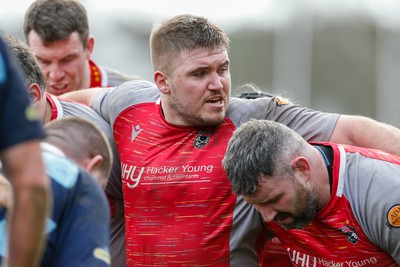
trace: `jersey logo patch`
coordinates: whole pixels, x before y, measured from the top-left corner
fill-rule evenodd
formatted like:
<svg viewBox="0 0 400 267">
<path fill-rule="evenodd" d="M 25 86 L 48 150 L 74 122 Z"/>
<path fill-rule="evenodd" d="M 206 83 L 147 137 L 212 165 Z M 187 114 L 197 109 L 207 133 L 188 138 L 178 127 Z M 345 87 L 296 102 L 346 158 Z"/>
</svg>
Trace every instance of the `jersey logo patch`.
<svg viewBox="0 0 400 267">
<path fill-rule="evenodd" d="M 277 97 L 274 97 L 273 100 L 277 105 L 277 106 L 281 106 L 284 105 L 289 104 L 289 101 L 285 99 Z"/>
<path fill-rule="evenodd" d="M 387 213 L 387 220 L 386 224 L 389 229 L 393 228 L 400 228 L 400 204 L 396 204 L 389 209 Z"/>
<path fill-rule="evenodd" d="M 356 233 L 354 228 L 350 226 L 345 226 L 339 229 L 342 233 L 344 233 L 345 234 L 347 239 L 350 243 L 355 244 L 359 241 L 359 237 L 358 236 Z"/>
<path fill-rule="evenodd" d="M 133 125 L 132 127 L 132 131 L 131 142 L 135 141 L 134 140 L 139 134 L 143 129 L 139 126 L 141 125 Z"/>
<path fill-rule="evenodd" d="M 30 121 L 35 121 L 39 120 L 40 116 L 38 111 L 36 107 L 35 107 L 31 104 L 26 108 L 25 113 L 26 118 Z"/>
<path fill-rule="evenodd" d="M 109 266 L 111 263 L 111 257 L 109 252 L 108 251 L 108 250 L 101 248 L 96 248 L 93 252 L 93 256 L 97 259 L 102 261 L 108 264 Z"/>
<path fill-rule="evenodd" d="M 194 141 L 194 146 L 199 149 L 203 147 L 207 144 L 209 143 L 210 139 L 210 134 L 205 132 L 198 132 L 196 137 Z"/>
</svg>

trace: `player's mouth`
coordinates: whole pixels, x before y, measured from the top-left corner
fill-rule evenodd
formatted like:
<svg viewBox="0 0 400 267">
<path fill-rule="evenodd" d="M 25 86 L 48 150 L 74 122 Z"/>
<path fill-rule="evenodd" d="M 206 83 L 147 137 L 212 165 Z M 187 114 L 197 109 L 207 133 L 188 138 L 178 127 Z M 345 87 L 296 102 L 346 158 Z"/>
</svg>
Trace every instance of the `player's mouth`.
<svg viewBox="0 0 400 267">
<path fill-rule="evenodd" d="M 221 96 L 216 96 L 209 98 L 206 102 L 206 103 L 211 104 L 216 107 L 223 107 L 224 105 L 224 98 Z"/>
<path fill-rule="evenodd" d="M 279 224 L 283 226 L 290 225 L 292 223 L 293 219 L 293 217 L 289 215 L 291 214 L 285 213 L 280 213 L 275 217 L 274 221 Z"/>
<path fill-rule="evenodd" d="M 48 86 L 50 90 L 47 90 L 54 93 L 52 94 L 56 94 L 59 95 L 67 92 L 70 91 L 69 88 L 68 84 L 53 84 Z"/>
</svg>

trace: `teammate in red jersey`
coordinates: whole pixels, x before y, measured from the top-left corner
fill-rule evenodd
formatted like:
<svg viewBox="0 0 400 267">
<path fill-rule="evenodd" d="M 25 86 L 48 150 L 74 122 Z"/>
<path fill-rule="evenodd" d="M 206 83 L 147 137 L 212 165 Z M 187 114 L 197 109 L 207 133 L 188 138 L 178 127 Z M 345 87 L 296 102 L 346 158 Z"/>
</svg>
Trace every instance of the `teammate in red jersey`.
<svg viewBox="0 0 400 267">
<path fill-rule="evenodd" d="M 236 130 L 229 143 L 223 163 L 233 190 L 237 195 L 241 195 L 261 213 L 269 230 L 282 242 L 294 266 L 316 267 L 331 266 L 400 266 L 400 236 L 399 223 L 400 197 L 398 193 L 400 186 L 400 157 L 389 154 L 383 151 L 329 143 L 309 144 L 299 135 L 284 125 L 275 122 L 263 120 L 254 120 L 244 124 Z"/>
<path fill-rule="evenodd" d="M 274 120 L 287 125 L 302 135 L 307 141 L 331 141 L 377 147 L 399 152 L 400 137 L 399 130 L 364 117 L 325 113 L 298 106 L 276 97 L 268 97 L 256 99 L 230 98 L 231 79 L 229 69 L 229 39 L 221 28 L 202 17 L 190 15 L 178 15 L 153 28 L 150 41 L 155 84 L 138 80 L 124 83 L 112 89 L 80 90 L 68 94 L 70 98 L 89 104 L 111 124 L 121 161 L 122 175 L 119 180 L 110 180 L 107 192 L 111 196 L 125 203 L 125 214 L 127 266 L 154 265 L 173 266 L 257 266 L 259 260 L 257 253 L 263 248 L 264 226 L 262 219 L 255 209 L 240 197 L 236 197 L 231 191 L 229 182 L 223 170 L 221 163 L 228 141 L 234 130 L 244 122 L 252 118 Z"/>
<path fill-rule="evenodd" d="M 47 91 L 52 94 L 59 95 L 67 92 L 84 88 L 115 86 L 125 81 L 137 79 L 135 75 L 128 75 L 112 69 L 98 65 L 90 59 L 94 46 L 94 37 L 89 34 L 89 29 L 88 20 L 85 7 L 78 0 L 38 0 L 33 2 L 27 11 L 25 16 L 24 29 L 25 38 L 39 62 L 48 82 Z"/>
</svg>

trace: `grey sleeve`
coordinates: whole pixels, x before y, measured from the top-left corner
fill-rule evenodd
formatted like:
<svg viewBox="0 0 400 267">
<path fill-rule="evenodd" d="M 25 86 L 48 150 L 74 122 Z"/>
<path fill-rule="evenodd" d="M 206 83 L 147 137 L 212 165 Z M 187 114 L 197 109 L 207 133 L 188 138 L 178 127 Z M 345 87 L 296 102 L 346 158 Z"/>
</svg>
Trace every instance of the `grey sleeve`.
<svg viewBox="0 0 400 267">
<path fill-rule="evenodd" d="M 230 105 L 228 109 L 228 116 L 238 128 L 243 123 L 251 119 L 262 119 L 274 121 L 284 124 L 298 133 L 305 139 L 308 141 L 320 142 L 329 141 L 338 120 L 340 114 L 330 113 L 326 113 L 314 110 L 287 102 L 276 97 L 265 97 L 254 99 L 242 99 L 232 97 L 230 100 Z"/>
<path fill-rule="evenodd" d="M 107 109 L 107 101 L 108 95 L 116 88 L 102 88 L 97 91 L 90 104 L 90 107 L 94 110 L 106 121 L 111 125 L 110 115 Z"/>
<path fill-rule="evenodd" d="M 117 115 L 127 108 L 136 104 L 148 102 L 155 102 L 159 97 L 160 93 L 156 85 L 150 82 L 143 80 L 132 80 L 124 83 L 116 87 L 105 90 L 100 89 L 93 99 L 91 103 L 91 107 L 103 117 L 112 127 Z"/>
<path fill-rule="evenodd" d="M 159 90 L 154 84 L 147 81 L 139 80 L 136 80 L 124 83 L 117 87 L 104 89 L 99 89 L 99 91 L 92 100 L 91 106 L 103 119 L 109 123 L 111 129 L 116 118 L 123 110 L 136 104 L 147 102 L 155 102 L 159 97 Z M 107 185 L 106 192 L 111 196 L 117 199 L 122 199 L 122 181 L 120 177 L 120 163 L 117 151 L 115 146 L 115 142 L 113 140 L 114 163 L 109 183 Z"/>
<path fill-rule="evenodd" d="M 81 118 L 86 119 L 95 124 L 104 133 L 108 140 L 110 144 L 112 150 L 113 156 L 113 164 L 108 184 L 106 189 L 107 193 L 116 198 L 122 199 L 122 193 L 121 174 L 120 163 L 118 153 L 115 144 L 112 130 L 111 125 L 92 109 L 88 107 L 75 102 L 65 101 L 60 100 L 65 116 L 76 116 Z M 108 88 L 105 92 L 110 90 Z"/>
<path fill-rule="evenodd" d="M 113 87 L 121 84 L 128 81 L 140 79 L 139 78 L 138 76 L 124 73 L 120 72 L 122 71 L 117 70 L 104 66 L 102 66 L 107 75 L 108 80 L 108 84 Z"/>
<path fill-rule="evenodd" d="M 354 215 L 369 240 L 390 254 L 395 261 L 400 265 L 400 172 L 400 166 L 385 161 L 366 158 L 357 153 L 355 154 L 347 154 L 346 177 L 344 189 L 344 194 L 349 201 Z"/>
</svg>

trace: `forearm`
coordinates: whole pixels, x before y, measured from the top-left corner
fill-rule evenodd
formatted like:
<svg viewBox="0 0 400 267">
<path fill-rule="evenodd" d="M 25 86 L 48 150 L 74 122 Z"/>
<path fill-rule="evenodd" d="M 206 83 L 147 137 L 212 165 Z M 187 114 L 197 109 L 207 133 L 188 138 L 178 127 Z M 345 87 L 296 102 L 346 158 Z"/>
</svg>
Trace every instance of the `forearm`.
<svg viewBox="0 0 400 267">
<path fill-rule="evenodd" d="M 44 237 L 44 229 L 46 216 L 49 209 L 49 182 L 45 172 L 38 140 L 23 143 L 15 146 L 2 153 L 1 157 L 4 168 L 5 175 L 10 178 L 11 183 L 14 190 L 14 198 L 13 202 L 14 206 L 9 229 L 9 242 L 7 262 L 9 267 L 18 266 L 35 266 L 43 249 Z"/>
<path fill-rule="evenodd" d="M 356 116 L 340 115 L 338 122 L 330 140 L 332 142 L 345 144 L 349 144 L 357 146 L 379 149 L 400 156 L 400 130 L 394 126 L 379 122 L 375 120 L 366 117 Z"/>
<path fill-rule="evenodd" d="M 83 89 L 66 93 L 59 96 L 61 98 L 66 99 L 83 104 L 89 106 L 90 106 L 91 101 L 95 94 L 105 88 L 92 88 L 88 89 Z M 108 90 L 110 89 L 108 88 L 107 88 Z"/>
<path fill-rule="evenodd" d="M 14 209 L 11 218 L 11 223 L 9 229 L 9 243 L 8 266 L 37 266 L 43 251 L 44 243 L 44 234 L 45 220 L 48 208 L 46 204 L 47 202 L 47 191 L 42 187 L 39 186 L 34 188 L 30 187 L 23 188 L 19 187 L 15 194 L 14 205 Z"/>
</svg>

